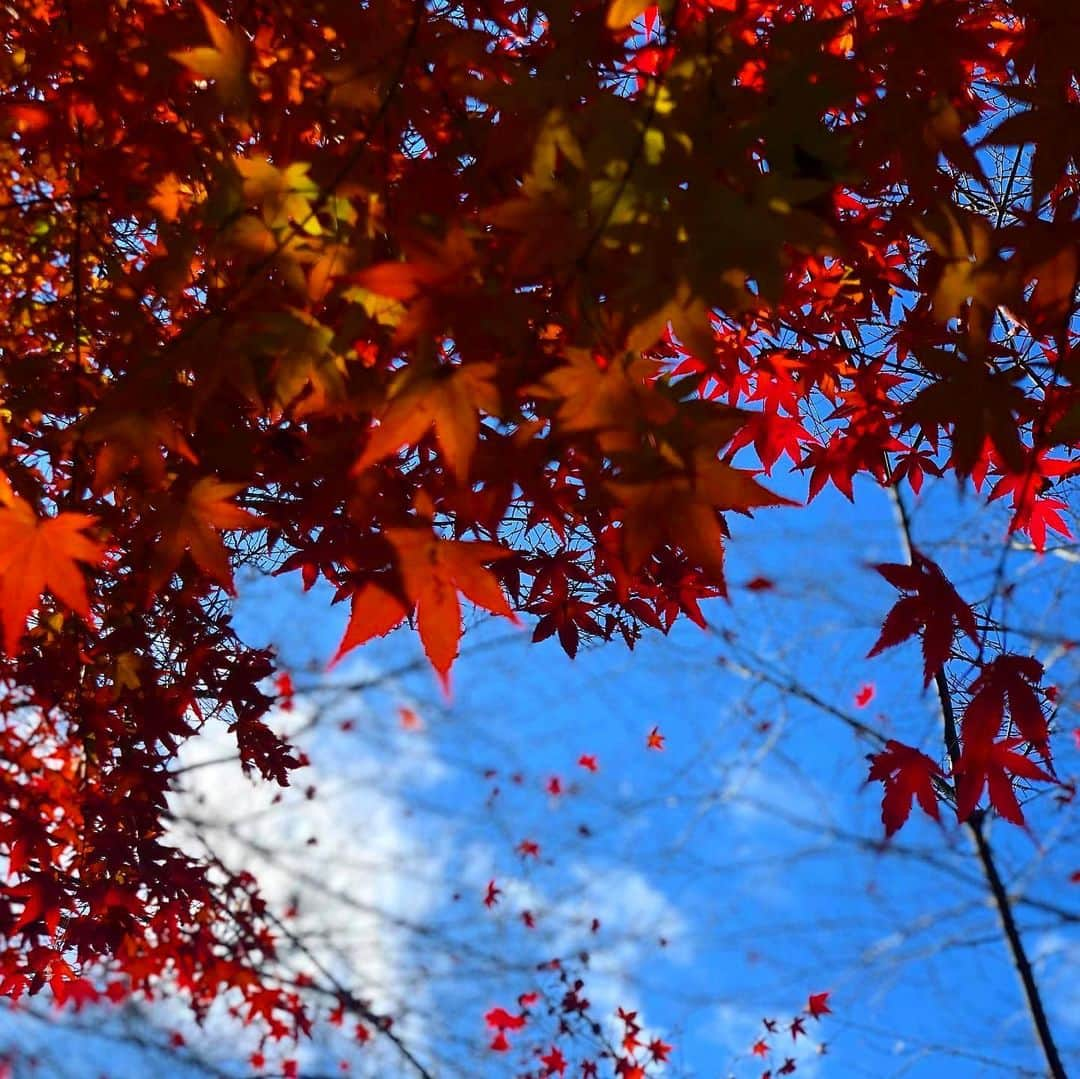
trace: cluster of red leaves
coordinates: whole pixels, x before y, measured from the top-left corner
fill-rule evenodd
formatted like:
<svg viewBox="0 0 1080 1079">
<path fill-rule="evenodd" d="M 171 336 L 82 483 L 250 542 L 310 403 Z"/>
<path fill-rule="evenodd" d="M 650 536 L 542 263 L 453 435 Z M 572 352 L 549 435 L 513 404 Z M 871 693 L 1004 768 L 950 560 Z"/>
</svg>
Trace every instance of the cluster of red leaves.
<svg viewBox="0 0 1080 1079">
<path fill-rule="evenodd" d="M 799 1067 L 795 1058 L 775 1049 L 770 1039 L 780 1034 L 781 1024 L 776 1018 L 763 1018 L 762 1023 L 762 1036 L 758 1038 L 750 1048 L 750 1055 L 756 1058 L 765 1059 L 775 1055 L 782 1057 L 782 1062 L 766 1069 L 761 1074 L 761 1079 L 771 1079 L 776 1076 L 795 1074 Z M 820 1020 L 823 1015 L 832 1013 L 828 1000 L 830 991 L 809 994 L 804 1014 L 815 1020 Z M 807 1037 L 804 1015 L 796 1015 L 784 1027 L 785 1032 L 790 1034 L 792 1043 L 797 1042 L 800 1037 Z M 823 1055 L 827 1050 L 827 1044 L 823 1042 L 817 1046 L 817 1052 Z"/>
<path fill-rule="evenodd" d="M 958 731 L 946 731 L 953 781 L 951 788 L 939 763 L 920 751 L 891 738 L 880 752 L 871 756 L 868 780 L 883 782 L 882 819 L 889 837 L 906 823 L 915 800 L 933 820 L 940 820 L 938 800 L 943 793 L 953 801 L 959 821 L 969 820 L 987 789 L 991 806 L 1005 819 L 1022 826 L 1025 822 L 1013 781 L 1054 783 L 1049 729 L 1042 703 L 1052 695 L 1040 685 L 1044 669 L 1038 659 L 1005 653 L 988 660 L 976 660 L 977 675 L 957 693 L 945 681 L 945 665 L 953 656 L 957 633 L 980 643 L 974 609 L 965 603 L 937 565 L 915 550 L 910 565 L 882 564 L 876 569 L 904 594 L 888 614 L 880 637 L 868 655 L 872 656 L 917 635 L 922 641 L 925 685 L 938 679 L 950 725 L 954 699 L 967 699 Z"/>
<path fill-rule="evenodd" d="M 48 983 L 58 992 L 96 961 L 143 989 L 169 974 L 202 1006 L 229 987 L 277 1031 L 297 1024 L 295 1001 L 260 985 L 257 964 L 274 945 L 246 880 L 220 886 L 165 840 L 162 817 L 177 750 L 212 720 L 230 724 L 244 766 L 283 784 L 298 761 L 265 724 L 272 657 L 239 641 L 227 613 L 235 566 L 247 561 L 327 582 L 352 612 L 339 654 L 410 620 L 444 681 L 459 648 L 462 597 L 501 617 L 527 612 L 572 655 L 582 636 L 625 639 L 701 616 L 700 600 L 723 594 L 728 516 L 785 503 L 731 459 L 745 445 L 768 470 L 784 457 L 808 472 L 811 496 L 831 483 L 851 498 L 858 475 L 887 484 L 951 471 L 1006 498 L 1037 547 L 1066 525 L 1044 485 L 1067 473 L 1078 436 L 1078 357 L 1068 331 L 1079 269 L 1073 104 L 1077 15 L 1071 0 L 684 0 L 659 8 L 625 0 L 553 0 L 540 20 L 511 0 L 438 7 L 413 0 L 327 0 L 302 16 L 294 3 L 13 0 L 0 35 L 0 229 L 0 602 L 4 810 L 0 846 L 14 868 L 0 895 L 0 988 L 13 994 Z M 1013 736 L 1036 746 L 1022 672 L 999 669 L 964 733 L 963 806 L 984 789 L 1015 818 L 1003 788 L 1024 769 Z M 986 146 L 1032 146 L 1031 207 L 1004 223 L 983 215 L 963 193 L 986 178 L 972 139 Z M 929 672 L 963 613 L 944 625 L 929 613 L 943 586 L 920 565 L 885 640 L 921 633 Z M 993 316 L 1003 309 L 1038 350 L 1022 364 Z M 999 699 L 1020 735 L 983 740 Z"/>
<path fill-rule="evenodd" d="M 485 1024 L 493 1033 L 489 1048 L 500 1054 L 513 1049 L 509 1034 L 525 1036 L 522 1032 L 532 1024 L 540 1027 L 536 1037 L 548 1036 L 526 1052 L 537 1063 L 519 1074 L 517 1079 L 548 1079 L 552 1076 L 578 1075 L 584 1079 L 598 1079 L 602 1065 L 620 1079 L 646 1079 L 659 1073 L 653 1066 L 669 1063 L 673 1047 L 658 1036 L 645 1037 L 637 1012 L 618 1007 L 614 1017 L 619 1029 L 618 1037 L 609 1037 L 602 1024 L 593 1017 L 583 978 L 572 976 L 559 959 L 541 963 L 540 971 L 554 976 L 554 985 L 550 992 L 530 991 L 518 996 L 516 1013 L 497 1005 L 484 1015 Z M 583 1035 L 586 1041 L 600 1044 L 601 1048 L 583 1054 L 570 1047 Z"/>
</svg>

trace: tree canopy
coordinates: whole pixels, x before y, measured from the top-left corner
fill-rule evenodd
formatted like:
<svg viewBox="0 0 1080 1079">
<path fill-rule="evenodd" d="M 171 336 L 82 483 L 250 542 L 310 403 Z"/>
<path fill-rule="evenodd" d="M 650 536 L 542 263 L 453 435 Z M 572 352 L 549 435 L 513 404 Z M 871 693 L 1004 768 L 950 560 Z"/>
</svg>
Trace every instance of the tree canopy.
<svg viewBox="0 0 1080 1079">
<path fill-rule="evenodd" d="M 317 0 L 305 3 L 11 0 L 0 17 L 0 311 L 0 610 L 4 648 L 0 842 L 11 873 L 0 893 L 0 992 L 89 993 L 80 972 L 104 961 L 122 993 L 169 973 L 202 1009 L 228 987 L 244 994 L 245 1014 L 284 1034 L 307 1023 L 299 995 L 261 986 L 254 969 L 274 938 L 253 881 L 194 861 L 164 839 L 165 800 L 178 747 L 216 719 L 231 725 L 245 766 L 282 785 L 302 760 L 265 725 L 274 657 L 239 640 L 228 615 L 235 567 L 246 563 L 329 583 L 352 612 L 339 655 L 409 620 L 446 686 L 459 647 L 462 599 L 576 652 L 582 637 L 635 641 L 684 617 L 703 624 L 701 600 L 725 595 L 724 544 L 754 541 L 753 511 L 794 512 L 766 478 L 782 461 L 807 475 L 810 499 L 830 484 L 852 499 L 865 482 L 912 488 L 945 475 L 1013 508 L 1012 528 L 1039 549 L 1068 530 L 1054 485 L 1076 472 L 1080 401 L 1074 313 L 1080 258 L 1079 10 L 1071 0 L 710 0 L 554 0 L 537 8 L 493 0 Z M 918 807 L 936 817 L 944 800 L 965 821 L 991 808 L 1023 824 L 1013 783 L 1055 784 L 1047 688 L 1038 661 L 996 649 L 988 612 L 974 610 L 930 558 L 913 549 L 908 564 L 879 567 L 899 593 L 874 652 L 919 637 L 929 686 L 968 647 L 941 762 L 891 741 L 871 761 L 889 835 Z"/>
</svg>

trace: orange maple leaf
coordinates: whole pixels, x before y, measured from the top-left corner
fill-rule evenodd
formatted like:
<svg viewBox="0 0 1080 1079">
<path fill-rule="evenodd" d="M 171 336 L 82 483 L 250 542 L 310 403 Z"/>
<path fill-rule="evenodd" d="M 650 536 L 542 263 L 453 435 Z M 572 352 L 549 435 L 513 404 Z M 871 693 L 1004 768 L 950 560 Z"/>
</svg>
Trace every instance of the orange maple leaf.
<svg viewBox="0 0 1080 1079">
<path fill-rule="evenodd" d="M 78 513 L 65 512 L 50 518 L 40 519 L 28 503 L 14 495 L 7 495 L 5 507 L 0 508 L 0 616 L 2 623 L 4 648 L 8 655 L 13 655 L 30 611 L 39 605 L 42 594 L 46 589 L 86 621 L 90 621 L 91 614 L 84 578 L 76 563 L 99 565 L 103 557 L 104 546 L 84 533 L 97 522 L 94 517 Z"/>
<path fill-rule="evenodd" d="M 185 552 L 189 551 L 196 564 L 231 593 L 233 589 L 229 557 L 220 535 L 221 530 L 248 530 L 259 526 L 263 519 L 229 501 L 246 485 L 226 483 L 211 476 L 203 476 L 192 486 L 183 502 L 174 503 L 166 510 L 162 537 L 156 549 L 149 577 L 151 592 L 157 591 L 180 562 Z"/>
<path fill-rule="evenodd" d="M 449 467 L 459 481 L 466 481 L 479 430 L 479 408 L 492 415 L 499 410 L 498 396 L 493 383 L 495 365 L 491 363 L 474 363 L 469 365 L 437 368 L 434 372 L 417 377 L 409 371 L 391 388 L 389 406 L 374 429 L 362 455 L 354 467 L 360 471 L 422 438 L 433 425 L 444 457 Z"/>
<path fill-rule="evenodd" d="M 691 468 L 682 473 L 666 473 L 641 482 L 613 482 L 607 486 L 621 506 L 624 549 L 629 569 L 635 571 L 666 541 L 678 546 L 718 582 L 723 582 L 723 525 L 716 511 L 733 510 L 745 512 L 757 507 L 794 504 L 770 492 L 755 480 L 750 472 L 734 468 L 704 453 L 695 454 Z"/>
<path fill-rule="evenodd" d="M 335 654 L 328 665 L 328 669 L 332 667 L 350 650 L 377 636 L 384 636 L 401 624 L 409 613 L 407 607 L 397 598 L 375 584 L 366 583 L 352 595 L 350 618 L 344 635 Z"/>
<path fill-rule="evenodd" d="M 441 539 L 427 529 L 396 528 L 385 531 L 398 556 L 399 568 L 406 592 L 414 604 L 419 633 L 425 652 L 446 688 L 449 684 L 449 670 L 458 653 L 458 645 L 462 631 L 459 591 L 478 606 L 519 623 L 496 578 L 482 563 L 510 556 L 510 552 L 494 543 L 481 541 L 469 542 Z"/>
<path fill-rule="evenodd" d="M 671 419 L 675 411 L 673 402 L 651 388 L 647 379 L 656 373 L 656 365 L 649 360 L 631 354 L 606 363 L 599 362 L 591 351 L 569 347 L 566 351 L 566 363 L 550 373 L 530 390 L 537 398 L 557 402 L 555 421 L 560 431 L 569 433 L 596 432 L 599 446 L 609 451 L 632 447 L 635 438 L 634 419 L 638 418 L 659 424 Z"/>
</svg>

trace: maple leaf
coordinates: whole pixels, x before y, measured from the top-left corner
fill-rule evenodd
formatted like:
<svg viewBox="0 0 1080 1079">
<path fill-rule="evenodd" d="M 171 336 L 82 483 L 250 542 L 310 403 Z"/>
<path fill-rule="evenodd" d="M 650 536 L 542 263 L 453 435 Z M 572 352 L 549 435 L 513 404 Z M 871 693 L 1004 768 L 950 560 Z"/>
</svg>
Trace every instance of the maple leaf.
<svg viewBox="0 0 1080 1079">
<path fill-rule="evenodd" d="M 488 881 L 488 883 L 485 895 L 483 901 L 484 905 L 490 909 L 498 903 L 498 897 L 502 894 L 502 890 L 497 886 L 495 880 Z"/>
<path fill-rule="evenodd" d="M 242 178 L 242 188 L 245 199 L 259 203 L 266 224 L 273 228 L 287 227 L 292 223 L 310 235 L 319 235 L 323 231 L 313 210 L 313 203 L 319 196 L 319 188 L 308 176 L 310 162 L 295 162 L 284 168 L 277 167 L 264 157 L 235 158 L 234 164 Z"/>
<path fill-rule="evenodd" d="M 928 216 L 916 224 L 916 229 L 934 252 L 932 266 L 934 281 L 933 303 L 935 315 L 943 320 L 957 317 L 963 305 L 970 299 L 983 308 L 993 309 L 1013 294 L 1018 283 L 1015 270 L 998 256 L 991 222 L 980 215 L 955 211 L 952 207 L 943 206 L 939 212 Z"/>
<path fill-rule="evenodd" d="M 494 415 L 499 411 L 498 395 L 494 385 L 495 365 L 488 363 L 474 363 L 468 365 L 439 367 L 433 373 L 418 376 L 408 369 L 391 387 L 388 407 L 381 416 L 354 468 L 357 473 L 409 445 L 417 443 L 433 426 L 446 463 L 460 482 L 467 480 L 480 426 L 478 409 Z"/>
<path fill-rule="evenodd" d="M 193 203 L 195 196 L 195 190 L 192 185 L 183 181 L 175 173 L 169 172 L 155 185 L 154 193 L 147 201 L 149 206 L 155 209 L 166 222 L 174 222 L 182 211 L 188 209 Z"/>
<path fill-rule="evenodd" d="M 960 362 L 951 358 L 931 361 L 925 353 L 921 360 L 939 379 L 921 391 L 904 409 L 904 427 L 918 425 L 935 446 L 940 428 L 948 426 L 952 432 L 952 466 L 958 475 L 970 475 L 988 441 L 1011 472 L 1021 473 L 1024 468 L 1025 451 L 1020 438 L 1020 418 L 1028 406 L 1024 391 L 1016 384 L 1023 374 L 1018 366 L 1005 371 L 991 371 L 987 365 L 975 360 Z"/>
<path fill-rule="evenodd" d="M 162 514 L 162 536 L 155 549 L 148 577 L 149 591 L 157 592 L 188 551 L 197 566 L 233 594 L 232 573 L 228 555 L 220 534 L 223 530 L 248 530 L 259 527 L 264 523 L 262 518 L 234 504 L 230 499 L 245 488 L 246 484 L 226 483 L 211 476 L 203 476 L 193 484 L 182 501 L 171 499 Z"/>
<path fill-rule="evenodd" d="M 342 639 L 326 669 L 332 668 L 348 651 L 378 636 L 384 636 L 401 624 L 409 614 L 408 608 L 396 597 L 377 585 L 368 582 L 352 594 L 350 618 Z"/>
<path fill-rule="evenodd" d="M 520 1030 L 526 1025 L 526 1015 L 513 1015 L 501 1007 L 495 1007 L 485 1014 L 484 1018 L 487 1025 L 493 1028 L 501 1030 Z"/>
<path fill-rule="evenodd" d="M 629 26 L 635 19 L 649 8 L 655 6 L 653 0 L 611 0 L 606 14 L 606 25 L 613 30 L 621 30 Z"/>
<path fill-rule="evenodd" d="M 628 568 L 635 571 L 666 541 L 681 547 L 689 558 L 708 572 L 714 581 L 723 582 L 723 528 L 717 511 L 734 510 L 747 513 L 757 507 L 793 505 L 790 501 L 769 491 L 754 480 L 750 472 L 734 468 L 704 452 L 694 454 L 691 470 L 681 473 L 666 473 L 640 482 L 618 481 L 609 483 L 608 488 L 620 506 L 625 555 Z"/>
<path fill-rule="evenodd" d="M 867 683 L 861 687 L 859 691 L 855 694 L 854 701 L 857 708 L 865 708 L 873 699 L 875 695 L 875 687 L 873 683 Z"/>
<path fill-rule="evenodd" d="M 665 737 L 660 731 L 658 727 L 654 726 L 648 734 L 646 743 L 647 749 L 658 750 L 664 750 Z"/>
<path fill-rule="evenodd" d="M 958 629 L 978 644 L 978 633 L 972 609 L 961 599 L 938 565 L 914 550 L 911 565 L 895 564 L 880 564 L 874 567 L 890 583 L 905 594 L 888 613 L 877 641 L 867 655 L 868 659 L 921 633 L 924 662 L 924 685 L 928 685 L 950 656 L 955 635 Z"/>
<path fill-rule="evenodd" d="M 280 707 L 285 710 L 292 710 L 294 702 L 294 696 L 295 692 L 293 682 L 290 674 L 288 671 L 279 673 L 275 678 L 274 683 L 274 688 L 280 702 Z"/>
<path fill-rule="evenodd" d="M 1075 463 L 1061 459 L 1052 459 L 1044 452 L 1027 454 L 1027 463 L 1022 471 L 1006 474 L 997 481 L 989 496 L 990 502 L 1010 494 L 1014 513 L 1008 532 L 1024 531 L 1028 534 L 1036 551 L 1045 551 L 1048 527 L 1069 539 L 1072 533 L 1059 512 L 1069 508 L 1061 499 L 1042 496 L 1052 479 L 1074 474 L 1078 467 Z"/>
<path fill-rule="evenodd" d="M 578 762 L 579 766 L 590 772 L 595 773 L 599 770 L 596 756 L 587 754 L 584 754 L 579 757 Z"/>
<path fill-rule="evenodd" d="M 882 752 L 869 757 L 871 764 L 867 782 L 878 780 L 884 783 L 884 795 L 882 803 L 882 818 L 888 838 L 901 828 L 908 818 L 914 801 L 917 800 L 924 811 L 935 820 L 940 820 L 934 780 L 944 774 L 936 762 L 918 750 L 890 738 Z"/>
<path fill-rule="evenodd" d="M 664 1042 L 659 1038 L 654 1038 L 647 1044 L 647 1049 L 654 1062 L 666 1062 L 672 1050 L 672 1046 Z"/>
<path fill-rule="evenodd" d="M 552 1046 L 548 1053 L 540 1057 L 541 1062 L 544 1064 L 547 1075 L 557 1074 L 561 1076 L 565 1073 L 566 1066 L 566 1061 L 562 1053 L 558 1047 Z"/>
<path fill-rule="evenodd" d="M 247 100 L 249 89 L 246 70 L 247 52 L 247 41 L 242 33 L 230 29 L 203 0 L 196 0 L 196 4 L 202 16 L 212 44 L 170 53 L 170 57 L 201 77 L 214 80 L 216 89 L 224 104 L 242 106 Z"/>
<path fill-rule="evenodd" d="M 457 654 L 461 631 L 461 614 L 458 592 L 462 593 L 477 606 L 509 619 L 515 625 L 519 623 L 494 575 L 482 564 L 511 556 L 511 552 L 493 543 L 481 541 L 470 542 L 440 539 L 428 529 L 394 528 L 385 532 L 398 557 L 399 568 L 406 592 L 414 604 L 421 642 L 429 659 L 445 687 L 449 687 L 449 671 Z"/>
<path fill-rule="evenodd" d="M 751 1053 L 756 1056 L 763 1057 L 767 1056 L 771 1052 L 770 1047 L 767 1042 L 762 1039 L 757 1040 L 751 1048 Z"/>
<path fill-rule="evenodd" d="M 413 731 L 421 730 L 423 727 L 423 723 L 420 717 L 413 709 L 406 707 L 402 707 L 398 709 L 399 720 L 403 729 Z"/>
<path fill-rule="evenodd" d="M 832 1013 L 828 1005 L 829 991 L 817 993 L 812 993 L 809 995 L 806 1010 L 811 1017 L 815 1019 L 820 1019 L 820 1015 Z"/>
<path fill-rule="evenodd" d="M 1006 653 L 985 664 L 970 688 L 972 695 L 965 710 L 962 727 L 965 740 L 989 742 L 997 737 L 1003 723 L 1006 703 L 1015 729 L 1045 756 L 1048 751 L 1049 735 L 1047 720 L 1035 691 L 1043 676 L 1043 665 L 1035 658 Z"/>
<path fill-rule="evenodd" d="M 8 655 L 14 655 L 28 616 L 39 604 L 46 589 L 88 623 L 92 618 L 84 577 L 77 563 L 96 567 L 102 562 L 105 547 L 85 534 L 97 520 L 84 514 L 64 512 L 49 518 L 39 518 L 29 504 L 18 497 L 8 495 L 0 509 L 0 618 L 2 622 L 4 648 Z"/>
<path fill-rule="evenodd" d="M 559 431 L 568 433 L 593 432 L 597 434 L 599 446 L 606 451 L 633 447 L 636 436 L 634 422 L 646 421 L 659 424 L 671 419 L 675 411 L 674 403 L 651 387 L 648 380 L 656 374 L 656 365 L 642 356 L 629 353 L 618 359 L 607 360 L 585 349 L 567 348 L 564 362 L 529 390 L 537 399 L 557 402 L 554 423 Z"/>
<path fill-rule="evenodd" d="M 1012 776 L 1034 781 L 1054 782 L 1054 778 L 1028 757 L 1016 752 L 1016 748 L 1025 742 L 1025 738 L 1009 738 L 995 742 L 979 739 L 965 740 L 960 758 L 955 767 L 957 802 L 957 817 L 962 822 L 967 821 L 975 810 L 984 790 L 988 787 L 991 804 L 1004 819 L 1021 826 L 1026 823 L 1013 787 Z"/>
<path fill-rule="evenodd" d="M 804 1021 L 800 1015 L 793 1019 L 789 1025 L 789 1029 L 793 1042 L 800 1036 L 806 1036 L 804 1025 Z"/>
<path fill-rule="evenodd" d="M 134 462 L 151 485 L 157 487 L 164 483 L 167 471 L 166 455 L 162 449 L 176 454 L 193 464 L 197 464 L 198 459 L 176 422 L 162 411 L 151 409 L 140 410 L 139 401 L 129 401 L 126 408 L 115 411 L 100 409 L 90 418 L 84 430 L 84 437 L 90 445 L 99 445 L 95 461 L 94 489 L 101 493 L 114 486 L 121 473 Z"/>
</svg>

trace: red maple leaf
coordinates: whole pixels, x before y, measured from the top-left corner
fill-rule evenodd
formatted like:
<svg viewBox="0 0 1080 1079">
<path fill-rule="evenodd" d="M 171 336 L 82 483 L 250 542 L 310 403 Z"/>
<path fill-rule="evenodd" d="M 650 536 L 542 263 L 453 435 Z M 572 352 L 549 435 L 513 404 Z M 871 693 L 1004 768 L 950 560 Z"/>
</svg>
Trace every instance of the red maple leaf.
<svg viewBox="0 0 1080 1079">
<path fill-rule="evenodd" d="M 985 788 L 989 789 L 990 802 L 1002 817 L 1015 824 L 1024 825 L 1024 817 L 1013 788 L 1012 777 L 1018 777 L 1034 781 L 1054 782 L 1053 777 L 1028 757 L 1016 752 L 1016 747 L 1025 743 L 1025 738 L 1009 738 L 996 742 L 966 740 L 956 768 L 957 816 L 960 821 L 966 821 L 974 811 Z"/>
<path fill-rule="evenodd" d="M 1045 755 L 1048 748 L 1049 731 L 1036 690 L 1043 674 L 1043 665 L 1035 658 L 1006 653 L 983 666 L 981 673 L 971 685 L 972 697 L 965 711 L 963 729 L 965 740 L 989 742 L 997 737 L 1003 723 L 1006 703 L 1014 726 L 1023 737 Z"/>
<path fill-rule="evenodd" d="M 519 1030 L 525 1026 L 527 1021 L 525 1015 L 513 1015 L 501 1007 L 493 1007 L 484 1017 L 485 1021 L 488 1026 L 498 1030 Z"/>
<path fill-rule="evenodd" d="M 283 671 L 276 676 L 274 682 L 275 691 L 279 699 L 281 708 L 286 711 L 291 711 L 293 707 L 294 688 L 291 676 L 289 672 Z"/>
<path fill-rule="evenodd" d="M 649 733 L 647 737 L 647 748 L 653 750 L 664 750 L 665 737 L 660 731 L 658 727 L 654 726 Z"/>
<path fill-rule="evenodd" d="M 548 1053 L 540 1057 L 541 1062 L 545 1065 L 547 1075 L 555 1074 L 564 1075 L 566 1067 L 566 1061 L 558 1046 L 552 1046 Z"/>
<path fill-rule="evenodd" d="M 594 773 L 598 772 L 598 763 L 595 755 L 584 754 L 579 757 L 578 762 L 579 766 L 588 771 Z"/>
<path fill-rule="evenodd" d="M 924 660 L 924 685 L 928 685 L 950 656 L 955 635 L 958 629 L 978 644 L 977 628 L 971 607 L 963 601 L 938 565 L 913 550 L 911 565 L 895 564 L 879 564 L 874 568 L 904 594 L 888 613 L 877 641 L 868 654 L 869 658 L 916 635 L 921 634 Z"/>
<path fill-rule="evenodd" d="M 812 1018 L 819 1019 L 822 1014 L 831 1014 L 831 1009 L 828 1005 L 829 991 L 817 993 L 811 993 L 808 998 L 808 1003 L 806 1009 Z"/>
<path fill-rule="evenodd" d="M 752 1047 L 751 1052 L 754 1056 L 764 1057 L 768 1055 L 770 1051 L 770 1047 L 763 1039 L 759 1039 Z"/>
<path fill-rule="evenodd" d="M 882 752 L 868 756 L 871 764 L 867 782 L 878 780 L 883 782 L 882 820 L 889 838 L 908 820 L 913 803 L 916 799 L 925 812 L 935 820 L 940 820 L 934 778 L 943 774 L 936 762 L 922 752 L 890 738 Z"/>
<path fill-rule="evenodd" d="M 854 701 L 857 708 L 865 708 L 875 696 L 875 687 L 873 683 L 867 683 L 861 687 L 859 691 L 855 694 Z"/>
<path fill-rule="evenodd" d="M 672 1046 L 664 1042 L 659 1038 L 654 1038 L 648 1044 L 647 1049 L 654 1062 L 666 1062 L 672 1050 Z"/>
<path fill-rule="evenodd" d="M 489 908 L 493 907 L 498 901 L 498 896 L 502 895 L 502 890 L 497 887 L 495 880 L 490 880 L 487 886 L 486 893 L 483 901 L 485 906 Z"/>
</svg>

